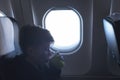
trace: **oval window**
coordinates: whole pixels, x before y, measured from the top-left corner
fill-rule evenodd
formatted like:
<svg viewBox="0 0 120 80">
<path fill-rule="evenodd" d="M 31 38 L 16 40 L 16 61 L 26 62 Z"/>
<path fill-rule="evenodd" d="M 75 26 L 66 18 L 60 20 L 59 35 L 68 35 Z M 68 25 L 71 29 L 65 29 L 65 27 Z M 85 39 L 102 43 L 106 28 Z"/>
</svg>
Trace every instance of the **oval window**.
<svg viewBox="0 0 120 80">
<path fill-rule="evenodd" d="M 73 53 L 79 49 L 82 43 L 83 37 L 83 23 L 81 15 L 74 9 L 73 8 L 69 8 L 65 9 L 67 8 L 63 9 L 65 8 L 60 9 L 56 8 L 51 8 L 53 9 L 48 10 L 44 16 L 43 19 L 43 24 L 44 28 L 48 29 L 53 37 L 55 41 L 53 45 L 51 47 L 52 50 L 58 51 L 62 54 L 71 53 Z"/>
</svg>

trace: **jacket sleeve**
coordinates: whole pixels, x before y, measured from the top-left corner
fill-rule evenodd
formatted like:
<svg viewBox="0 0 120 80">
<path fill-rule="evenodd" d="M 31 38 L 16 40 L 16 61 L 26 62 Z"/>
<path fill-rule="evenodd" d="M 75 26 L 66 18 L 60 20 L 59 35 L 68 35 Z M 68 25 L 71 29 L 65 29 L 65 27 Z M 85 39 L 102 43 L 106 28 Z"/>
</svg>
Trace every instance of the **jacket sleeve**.
<svg viewBox="0 0 120 80">
<path fill-rule="evenodd" d="M 62 69 L 61 68 L 57 68 L 52 64 L 50 62 L 49 69 L 49 73 L 48 71 L 49 74 L 48 75 L 50 80 L 60 80 L 61 78 L 61 73 Z"/>
</svg>

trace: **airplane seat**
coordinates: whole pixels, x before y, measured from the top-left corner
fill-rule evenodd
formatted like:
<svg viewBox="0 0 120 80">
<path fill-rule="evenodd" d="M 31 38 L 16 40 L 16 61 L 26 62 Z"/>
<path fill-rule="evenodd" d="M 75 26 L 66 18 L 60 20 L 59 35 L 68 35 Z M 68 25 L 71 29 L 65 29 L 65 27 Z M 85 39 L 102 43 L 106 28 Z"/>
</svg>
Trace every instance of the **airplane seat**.
<svg viewBox="0 0 120 80">
<path fill-rule="evenodd" d="M 2 64 L 6 61 L 3 60 L 7 57 L 8 58 L 9 57 L 10 58 L 14 57 L 12 56 L 15 55 L 15 51 L 14 40 L 14 30 L 13 25 L 11 21 L 8 17 L 0 17 L 0 79 L 3 80 L 4 80 L 4 75 L 2 74 L 4 74 L 3 70 L 5 66 Z"/>
<path fill-rule="evenodd" d="M 19 47 L 18 46 L 18 27 L 15 27 L 15 23 L 13 23 L 11 19 L 8 17 L 0 17 L 0 57 L 4 56 L 8 58 L 12 58 L 16 56 L 20 51 Z"/>
<path fill-rule="evenodd" d="M 103 22 L 105 34 L 106 39 L 109 51 L 109 54 L 113 56 L 111 57 L 115 60 L 116 60 L 117 63 L 120 64 L 120 13 L 113 13 L 112 15 L 108 16 L 107 17 L 103 19 Z"/>
</svg>

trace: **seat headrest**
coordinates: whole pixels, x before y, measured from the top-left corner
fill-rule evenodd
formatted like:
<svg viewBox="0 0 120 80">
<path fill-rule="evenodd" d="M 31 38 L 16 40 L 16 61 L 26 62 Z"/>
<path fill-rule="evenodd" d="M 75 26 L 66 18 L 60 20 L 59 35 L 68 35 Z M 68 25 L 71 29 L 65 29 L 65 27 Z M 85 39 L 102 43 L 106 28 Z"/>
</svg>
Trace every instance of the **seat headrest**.
<svg viewBox="0 0 120 80">
<path fill-rule="evenodd" d="M 9 54 L 10 53 L 15 50 L 14 43 L 14 31 L 13 24 L 9 18 L 5 17 L 0 17 L 0 56 Z"/>
</svg>

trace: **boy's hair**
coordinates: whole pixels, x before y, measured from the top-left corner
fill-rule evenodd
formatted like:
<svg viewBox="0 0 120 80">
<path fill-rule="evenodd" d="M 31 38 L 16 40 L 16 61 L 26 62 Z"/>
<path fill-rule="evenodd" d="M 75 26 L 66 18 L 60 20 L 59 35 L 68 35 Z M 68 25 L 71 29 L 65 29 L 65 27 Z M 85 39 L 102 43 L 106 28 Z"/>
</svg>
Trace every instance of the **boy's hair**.
<svg viewBox="0 0 120 80">
<path fill-rule="evenodd" d="M 26 54 L 26 48 L 30 46 L 35 46 L 43 44 L 47 42 L 50 42 L 48 43 L 53 42 L 54 42 L 54 40 L 49 31 L 45 29 L 40 28 L 40 27 L 28 25 L 24 26 L 23 26 L 20 31 L 19 40 L 20 38 L 19 42 L 20 40 L 20 46 L 24 54 L 25 52 Z"/>
</svg>

